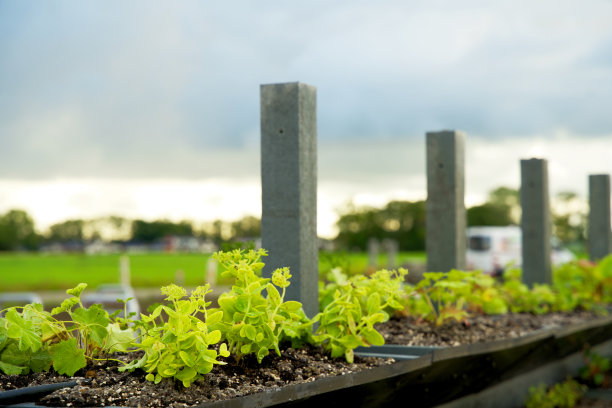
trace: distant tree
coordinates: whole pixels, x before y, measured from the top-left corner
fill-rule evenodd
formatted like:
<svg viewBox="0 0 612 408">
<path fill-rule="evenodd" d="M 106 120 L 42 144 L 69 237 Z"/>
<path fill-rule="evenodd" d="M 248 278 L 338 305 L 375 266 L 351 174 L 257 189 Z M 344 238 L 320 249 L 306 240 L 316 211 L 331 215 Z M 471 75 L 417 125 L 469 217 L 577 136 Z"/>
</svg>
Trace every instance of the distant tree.
<svg viewBox="0 0 612 408">
<path fill-rule="evenodd" d="M 514 224 L 514 221 L 508 206 L 486 202 L 488 203 L 468 208 L 466 212 L 467 214 L 467 226 L 505 226 Z"/>
<path fill-rule="evenodd" d="M 90 241 L 101 239 L 107 241 L 116 241 L 129 239 L 131 231 L 131 225 L 132 221 L 122 217 L 116 216 L 106 216 L 85 220 L 84 219 L 83 232 L 83 239 Z"/>
<path fill-rule="evenodd" d="M 386 238 L 390 238 L 398 241 L 401 250 L 425 250 L 425 217 L 426 205 L 425 201 L 407 202 L 409 201 L 391 201 L 383 208 L 382 215 L 384 219 L 383 228 L 387 233 Z"/>
<path fill-rule="evenodd" d="M 208 222 L 204 224 L 199 234 L 200 237 L 212 240 L 215 244 L 220 245 L 229 240 L 233 237 L 232 224 L 222 220 L 218 219 L 211 222 Z"/>
<path fill-rule="evenodd" d="M 366 250 L 369 238 L 375 238 L 381 240 L 387 238 L 397 240 L 401 250 L 423 250 L 425 243 L 425 201 L 414 202 L 400 201 L 391 201 L 381 209 L 369 207 L 357 208 L 350 206 L 340 216 L 336 224 L 339 232 L 335 239 L 337 243 L 348 249 L 355 249 Z"/>
<path fill-rule="evenodd" d="M 167 236 L 194 236 L 192 221 L 182 221 L 178 223 L 174 223 L 167 220 L 160 220 L 149 222 L 141 220 L 134 220 L 132 223 L 132 227 L 131 240 L 136 242 L 149 243 L 162 239 Z"/>
<path fill-rule="evenodd" d="M 575 243 L 582 244 L 586 241 L 587 203 L 575 193 L 570 191 L 559 192 L 553 199 L 552 208 L 552 221 L 553 235 L 559 239 L 564 244 L 571 244 Z"/>
<path fill-rule="evenodd" d="M 58 242 L 62 243 L 73 242 L 84 242 L 84 229 L 85 221 L 81 219 L 74 219 L 72 220 L 67 220 L 63 222 L 52 225 L 49 230 L 48 240 L 52 242 Z"/>
<path fill-rule="evenodd" d="M 223 222 L 223 221 L 218 219 L 214 221 L 212 225 L 213 229 L 212 236 L 214 242 L 219 243 L 223 242 L 225 239 L 229 239 L 229 233 L 225 233 L 228 229 L 227 223 Z"/>
<path fill-rule="evenodd" d="M 382 239 L 384 232 L 382 228 L 382 221 L 377 209 L 373 208 L 362 208 L 360 209 L 350 208 L 343 214 L 341 214 L 336 224 L 338 231 L 335 241 L 346 249 L 354 249 L 365 250 L 367 247 L 367 243 L 370 238 Z"/>
<path fill-rule="evenodd" d="M 381 240 L 388 238 L 398 241 L 401 250 L 423 250 L 425 246 L 425 223 L 426 201 L 411 202 L 403 201 L 391 201 L 382 208 L 365 207 L 359 208 L 349 205 L 340 215 L 336 224 L 338 234 L 335 240 L 341 246 L 347 249 L 355 249 L 366 250 L 369 238 Z M 498 187 L 489 193 L 488 201 L 481 205 L 469 208 L 467 212 L 467 219 L 468 225 L 491 225 L 500 226 L 517 224 L 519 220 L 520 208 L 519 194 L 518 190 L 506 187 Z"/>
<path fill-rule="evenodd" d="M 552 202 L 552 214 L 551 218 L 553 231 L 553 235 L 565 244 L 574 243 L 583 243 L 585 239 L 586 221 L 587 216 L 586 203 L 576 193 L 569 191 L 557 193 Z M 519 190 L 506 187 L 498 187 L 489 193 L 488 201 L 481 205 L 472 207 L 467 210 L 467 222 L 469 226 L 498 226 L 520 224 L 520 195 Z"/>
<path fill-rule="evenodd" d="M 502 186 L 494 189 L 489 194 L 488 202 L 494 204 L 505 205 L 514 208 L 520 206 L 520 195 L 519 190 L 506 187 Z"/>
<path fill-rule="evenodd" d="M 489 192 L 488 201 L 481 205 L 471 207 L 467 209 L 466 213 L 468 226 L 498 226 L 515 225 L 519 223 L 520 215 L 520 204 L 519 191 L 508 187 L 499 187 Z"/>
<path fill-rule="evenodd" d="M 37 249 L 42 239 L 40 235 L 35 232 L 33 219 L 23 210 L 14 209 L 9 211 L 5 214 L 0 216 L 0 250 L 7 251 L 11 251 L 21 249 L 26 249 L 30 250 Z"/>
<path fill-rule="evenodd" d="M 233 239 L 240 238 L 255 238 L 261 236 L 261 222 L 260 218 L 252 216 L 246 216 L 231 223 L 231 233 Z"/>
</svg>

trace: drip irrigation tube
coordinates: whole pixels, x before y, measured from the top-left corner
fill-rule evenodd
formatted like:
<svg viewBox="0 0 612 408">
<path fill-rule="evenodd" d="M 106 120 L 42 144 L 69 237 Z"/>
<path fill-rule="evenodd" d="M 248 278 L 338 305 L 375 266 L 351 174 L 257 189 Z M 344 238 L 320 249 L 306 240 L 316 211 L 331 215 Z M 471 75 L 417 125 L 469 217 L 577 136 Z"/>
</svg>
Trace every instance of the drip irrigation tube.
<svg viewBox="0 0 612 408">
<path fill-rule="evenodd" d="M 0 406 L 5 406 L 11 404 L 17 404 L 35 401 L 59 389 L 76 386 L 79 382 L 84 384 L 90 380 L 82 380 L 78 381 L 74 380 L 72 381 L 62 382 L 51 384 L 32 386 L 6 391 L 0 392 Z"/>
</svg>

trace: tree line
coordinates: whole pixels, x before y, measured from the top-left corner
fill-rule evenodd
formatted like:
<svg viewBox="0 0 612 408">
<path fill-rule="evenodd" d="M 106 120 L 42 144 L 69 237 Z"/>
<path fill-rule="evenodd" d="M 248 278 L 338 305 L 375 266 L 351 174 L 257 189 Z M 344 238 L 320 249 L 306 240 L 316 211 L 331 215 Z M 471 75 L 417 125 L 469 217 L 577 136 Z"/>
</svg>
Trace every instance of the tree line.
<svg viewBox="0 0 612 408">
<path fill-rule="evenodd" d="M 338 234 L 335 240 L 339 246 L 345 249 L 366 251 L 369 238 L 392 239 L 398 242 L 400 250 L 425 250 L 425 219 L 426 205 L 425 201 L 392 201 L 381 208 L 366 207 L 358 208 L 350 206 L 341 214 L 337 223 Z M 574 246 L 578 249 L 584 248 L 586 236 L 587 204 L 572 192 L 561 192 L 552 199 L 552 233 L 562 244 Z M 467 226 L 500 226 L 519 225 L 521 214 L 519 190 L 506 187 L 498 187 L 490 192 L 485 203 L 466 209 Z"/>
<path fill-rule="evenodd" d="M 37 232 L 33 219 L 25 210 L 14 209 L 0 215 L 0 251 L 35 251 L 48 244 L 81 244 L 101 240 L 109 242 L 147 244 L 158 242 L 168 236 L 181 236 L 194 237 L 211 241 L 219 245 L 236 237 L 251 239 L 255 239 L 261 235 L 260 221 L 257 217 L 247 216 L 235 221 L 228 221 L 218 220 L 196 226 L 192 221 L 187 220 L 176 222 L 165 220 L 146 221 L 141 219 L 131 220 L 117 216 L 102 217 L 88 220 L 80 219 L 72 219 L 51 225 L 47 231 L 43 233 Z"/>
<path fill-rule="evenodd" d="M 138 219 L 132 220 L 116 216 L 104 217 L 89 220 L 77 219 L 68 220 L 52 225 L 43 235 L 37 232 L 32 218 L 24 210 L 11 210 L 4 214 L 0 214 L 0 251 L 37 250 L 43 245 L 53 243 L 80 243 L 98 240 L 152 244 L 168 236 L 191 236 L 211 241 L 219 245 L 225 242 L 243 239 L 253 240 L 261 236 L 261 223 L 259 217 L 247 216 L 235 221 L 217 220 L 196 226 L 192 221 L 173 222 L 166 220 L 147 221 Z M 339 234 L 333 239 L 340 249 L 366 251 L 369 238 L 397 240 L 400 250 L 425 250 L 425 201 L 391 201 L 381 208 L 347 206 L 339 215 L 336 225 Z M 554 196 L 552 216 L 553 234 L 564 244 L 584 246 L 586 234 L 587 205 L 574 192 L 564 192 Z M 520 202 L 518 190 L 506 187 L 499 187 L 490 192 L 486 203 L 467 208 L 467 226 L 495 226 L 518 225 L 520 221 Z"/>
</svg>

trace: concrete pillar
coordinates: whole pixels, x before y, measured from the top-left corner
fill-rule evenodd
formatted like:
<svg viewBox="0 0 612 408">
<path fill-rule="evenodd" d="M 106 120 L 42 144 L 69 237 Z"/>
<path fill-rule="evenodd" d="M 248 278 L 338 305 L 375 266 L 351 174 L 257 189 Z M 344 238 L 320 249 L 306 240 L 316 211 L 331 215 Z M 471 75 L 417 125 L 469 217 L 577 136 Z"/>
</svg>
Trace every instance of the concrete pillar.
<svg viewBox="0 0 612 408">
<path fill-rule="evenodd" d="M 122 255 L 119 259 L 119 280 L 121 284 L 127 286 L 131 286 L 131 280 L 130 261 L 128 255 Z"/>
<path fill-rule="evenodd" d="M 552 284 L 551 255 L 551 220 L 547 161 L 543 159 L 521 160 L 521 197 L 522 217 L 521 221 L 522 235 L 522 252 L 523 282 L 531 286 L 535 283 Z"/>
<path fill-rule="evenodd" d="M 216 260 L 210 255 L 207 260 L 205 272 L 205 282 L 210 284 L 211 287 L 216 287 L 217 281 L 218 264 Z"/>
<path fill-rule="evenodd" d="M 291 83 L 261 85 L 261 161 L 262 191 L 262 247 L 268 251 L 264 275 L 269 277 L 276 268 L 289 267 L 292 275 L 291 284 L 287 290 L 287 300 L 296 300 L 301 302 L 307 315 L 314 316 L 318 311 L 318 243 L 316 223 L 317 190 L 316 119 L 316 87 L 298 83 Z"/>
<path fill-rule="evenodd" d="M 184 270 L 180 269 L 177 269 L 175 272 L 175 277 L 174 281 L 176 285 L 181 286 L 185 286 L 185 274 Z"/>
<path fill-rule="evenodd" d="M 377 268 L 378 266 L 379 241 L 375 238 L 369 238 L 368 241 L 368 266 L 370 267 Z"/>
<path fill-rule="evenodd" d="M 465 159 L 464 147 L 465 143 L 465 133 L 457 131 L 442 131 L 438 132 L 428 132 L 426 136 L 427 160 L 427 191 L 426 214 L 426 236 L 427 270 L 433 272 L 446 272 L 452 269 L 465 269 L 466 241 L 466 213 L 464 201 Z"/>
<path fill-rule="evenodd" d="M 590 259 L 595 261 L 603 258 L 612 252 L 611 235 L 611 209 L 610 200 L 611 196 L 610 175 L 606 174 L 589 175 L 589 200 L 590 208 L 588 222 L 588 243 Z"/>
<path fill-rule="evenodd" d="M 397 240 L 391 239 L 386 239 L 383 243 L 385 249 L 387 253 L 387 269 L 392 270 L 396 268 L 397 264 L 397 260 L 399 249 L 399 244 Z"/>
</svg>

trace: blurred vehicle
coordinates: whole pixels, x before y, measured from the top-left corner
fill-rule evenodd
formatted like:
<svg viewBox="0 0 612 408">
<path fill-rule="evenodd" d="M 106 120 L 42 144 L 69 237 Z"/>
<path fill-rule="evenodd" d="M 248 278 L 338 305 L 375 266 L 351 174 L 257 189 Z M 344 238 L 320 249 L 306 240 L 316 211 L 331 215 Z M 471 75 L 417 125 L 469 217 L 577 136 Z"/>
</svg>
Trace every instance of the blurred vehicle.
<svg viewBox="0 0 612 408">
<path fill-rule="evenodd" d="M 522 239 L 521 228 L 517 226 L 505 226 L 501 227 L 487 226 L 467 227 L 467 243 L 466 262 L 468 270 L 481 270 L 485 273 L 495 276 L 501 276 L 504 270 L 509 266 L 520 267 L 522 264 Z M 569 250 L 562 247 L 557 239 L 553 239 L 551 246 L 551 260 L 553 265 L 557 265 L 568 262 L 576 258 Z"/>
<path fill-rule="evenodd" d="M 127 314 L 133 318 L 138 319 L 140 315 L 140 307 L 133 288 L 130 286 L 118 284 L 100 284 L 95 292 L 84 292 L 81 296 L 81 301 L 84 307 L 88 307 L 94 304 L 101 304 L 104 309 L 111 313 L 117 310 L 121 310 L 120 316 L 123 316 L 124 307 L 123 303 L 117 301 L 117 299 L 122 299 L 127 301 Z"/>
</svg>

